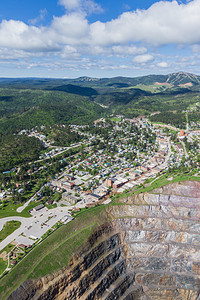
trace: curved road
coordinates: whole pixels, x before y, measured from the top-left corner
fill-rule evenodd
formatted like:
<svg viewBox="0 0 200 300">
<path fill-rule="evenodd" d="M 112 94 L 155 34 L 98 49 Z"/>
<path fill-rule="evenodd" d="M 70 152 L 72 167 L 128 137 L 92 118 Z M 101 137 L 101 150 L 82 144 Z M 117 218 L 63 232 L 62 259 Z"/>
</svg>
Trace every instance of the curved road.
<svg viewBox="0 0 200 300">
<path fill-rule="evenodd" d="M 15 216 L 11 216 L 13 217 L 8 217 L 1 219 L 0 220 L 0 229 L 1 231 L 3 227 L 6 222 L 16 220 L 16 221 L 20 221 L 21 223 L 20 227 L 17 229 L 11 234 L 7 237 L 1 242 L 0 243 L 0 251 L 10 243 L 18 236 L 24 231 L 25 227 L 26 226 L 31 225 L 29 224 L 33 221 L 34 217 L 27 218 Z"/>
</svg>

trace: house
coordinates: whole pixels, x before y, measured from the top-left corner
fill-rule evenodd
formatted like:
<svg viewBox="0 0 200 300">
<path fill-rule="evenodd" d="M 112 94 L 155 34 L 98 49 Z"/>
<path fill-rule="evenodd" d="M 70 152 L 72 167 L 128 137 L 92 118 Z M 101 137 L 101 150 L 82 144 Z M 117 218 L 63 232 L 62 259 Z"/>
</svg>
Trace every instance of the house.
<svg viewBox="0 0 200 300">
<path fill-rule="evenodd" d="M 183 139 L 188 136 L 188 132 L 187 134 L 184 130 L 181 130 L 178 135 L 179 137 L 179 139 Z"/>
<path fill-rule="evenodd" d="M 18 247 L 25 249 L 27 247 L 23 244 L 19 244 Z"/>
<path fill-rule="evenodd" d="M 47 201 L 47 205 L 52 205 L 54 201 L 55 200 L 51 199 Z"/>
<path fill-rule="evenodd" d="M 16 264 L 16 260 L 11 260 L 10 263 L 12 266 Z"/>
<path fill-rule="evenodd" d="M 74 212 L 78 212 L 82 210 L 81 209 L 77 207 L 76 207 L 75 208 L 74 207 L 72 211 Z"/>
<path fill-rule="evenodd" d="M 179 150 L 183 150 L 183 146 L 179 144 L 177 144 L 177 146 Z"/>
</svg>

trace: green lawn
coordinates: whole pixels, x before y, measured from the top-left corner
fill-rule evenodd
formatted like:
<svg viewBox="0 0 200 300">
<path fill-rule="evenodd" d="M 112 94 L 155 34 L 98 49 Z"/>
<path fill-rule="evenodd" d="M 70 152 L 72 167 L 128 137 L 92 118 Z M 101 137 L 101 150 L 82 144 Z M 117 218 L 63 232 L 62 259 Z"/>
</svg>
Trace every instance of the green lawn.
<svg viewBox="0 0 200 300">
<path fill-rule="evenodd" d="M 9 244 L 4 248 L 0 251 L 0 253 L 4 252 L 4 251 L 8 253 L 12 251 L 12 250 L 15 246 L 16 245 L 12 245 L 11 243 Z"/>
<path fill-rule="evenodd" d="M 3 218 L 11 216 L 32 217 L 28 211 L 41 203 L 37 202 L 31 201 L 28 206 L 20 213 L 19 213 L 16 211 L 18 207 L 19 207 L 24 204 L 18 204 L 8 203 L 5 207 L 1 207 L 0 210 L 0 218 Z"/>
<path fill-rule="evenodd" d="M 18 228 L 20 227 L 21 223 L 22 222 L 16 221 L 8 221 L 4 226 L 2 230 L 0 232 L 0 242 L 6 238 L 6 237 L 12 233 Z"/>
<path fill-rule="evenodd" d="M 57 203 L 54 203 L 50 205 L 45 205 L 48 209 L 52 209 L 57 207 Z"/>
<path fill-rule="evenodd" d="M 3 273 L 7 266 L 7 262 L 3 261 L 3 259 L 0 259 L 0 275 Z"/>
<path fill-rule="evenodd" d="M 110 121 L 115 122 L 120 122 L 121 120 L 121 118 L 114 117 L 110 119 Z"/>
</svg>

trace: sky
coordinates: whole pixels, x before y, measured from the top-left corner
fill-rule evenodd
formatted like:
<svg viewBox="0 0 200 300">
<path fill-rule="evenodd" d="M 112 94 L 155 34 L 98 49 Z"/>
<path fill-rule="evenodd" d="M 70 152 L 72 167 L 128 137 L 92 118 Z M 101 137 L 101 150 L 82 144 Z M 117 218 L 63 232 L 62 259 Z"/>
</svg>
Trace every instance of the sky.
<svg viewBox="0 0 200 300">
<path fill-rule="evenodd" d="M 29 0 L 0 0 L 0 77 L 35 77 L 58 78 L 76 78 L 82 76 L 103 77 L 127 76 L 132 77 L 150 74 L 167 74 L 182 71 L 200 75 L 200 0 L 170 1 L 133 0 Z"/>
</svg>

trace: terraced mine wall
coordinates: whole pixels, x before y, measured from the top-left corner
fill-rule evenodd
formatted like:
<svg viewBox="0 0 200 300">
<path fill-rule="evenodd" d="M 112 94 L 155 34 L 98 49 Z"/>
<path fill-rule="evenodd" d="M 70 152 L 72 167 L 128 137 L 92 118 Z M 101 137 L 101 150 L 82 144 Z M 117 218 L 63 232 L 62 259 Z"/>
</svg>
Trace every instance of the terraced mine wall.
<svg viewBox="0 0 200 300">
<path fill-rule="evenodd" d="M 110 206 L 107 211 L 110 222 L 99 227 L 90 238 L 79 253 L 73 257 L 65 271 L 33 281 L 26 281 L 7 299 L 11 300 L 26 300 L 31 299 L 50 300 L 79 299 L 83 300 L 100 299 L 109 300 L 118 299 L 127 300 L 136 299 L 147 300 L 152 299 L 158 300 L 163 299 L 196 300 L 200 299 L 200 182 L 187 182 L 171 184 L 147 194 L 131 195 L 121 200 L 121 205 Z"/>
</svg>

